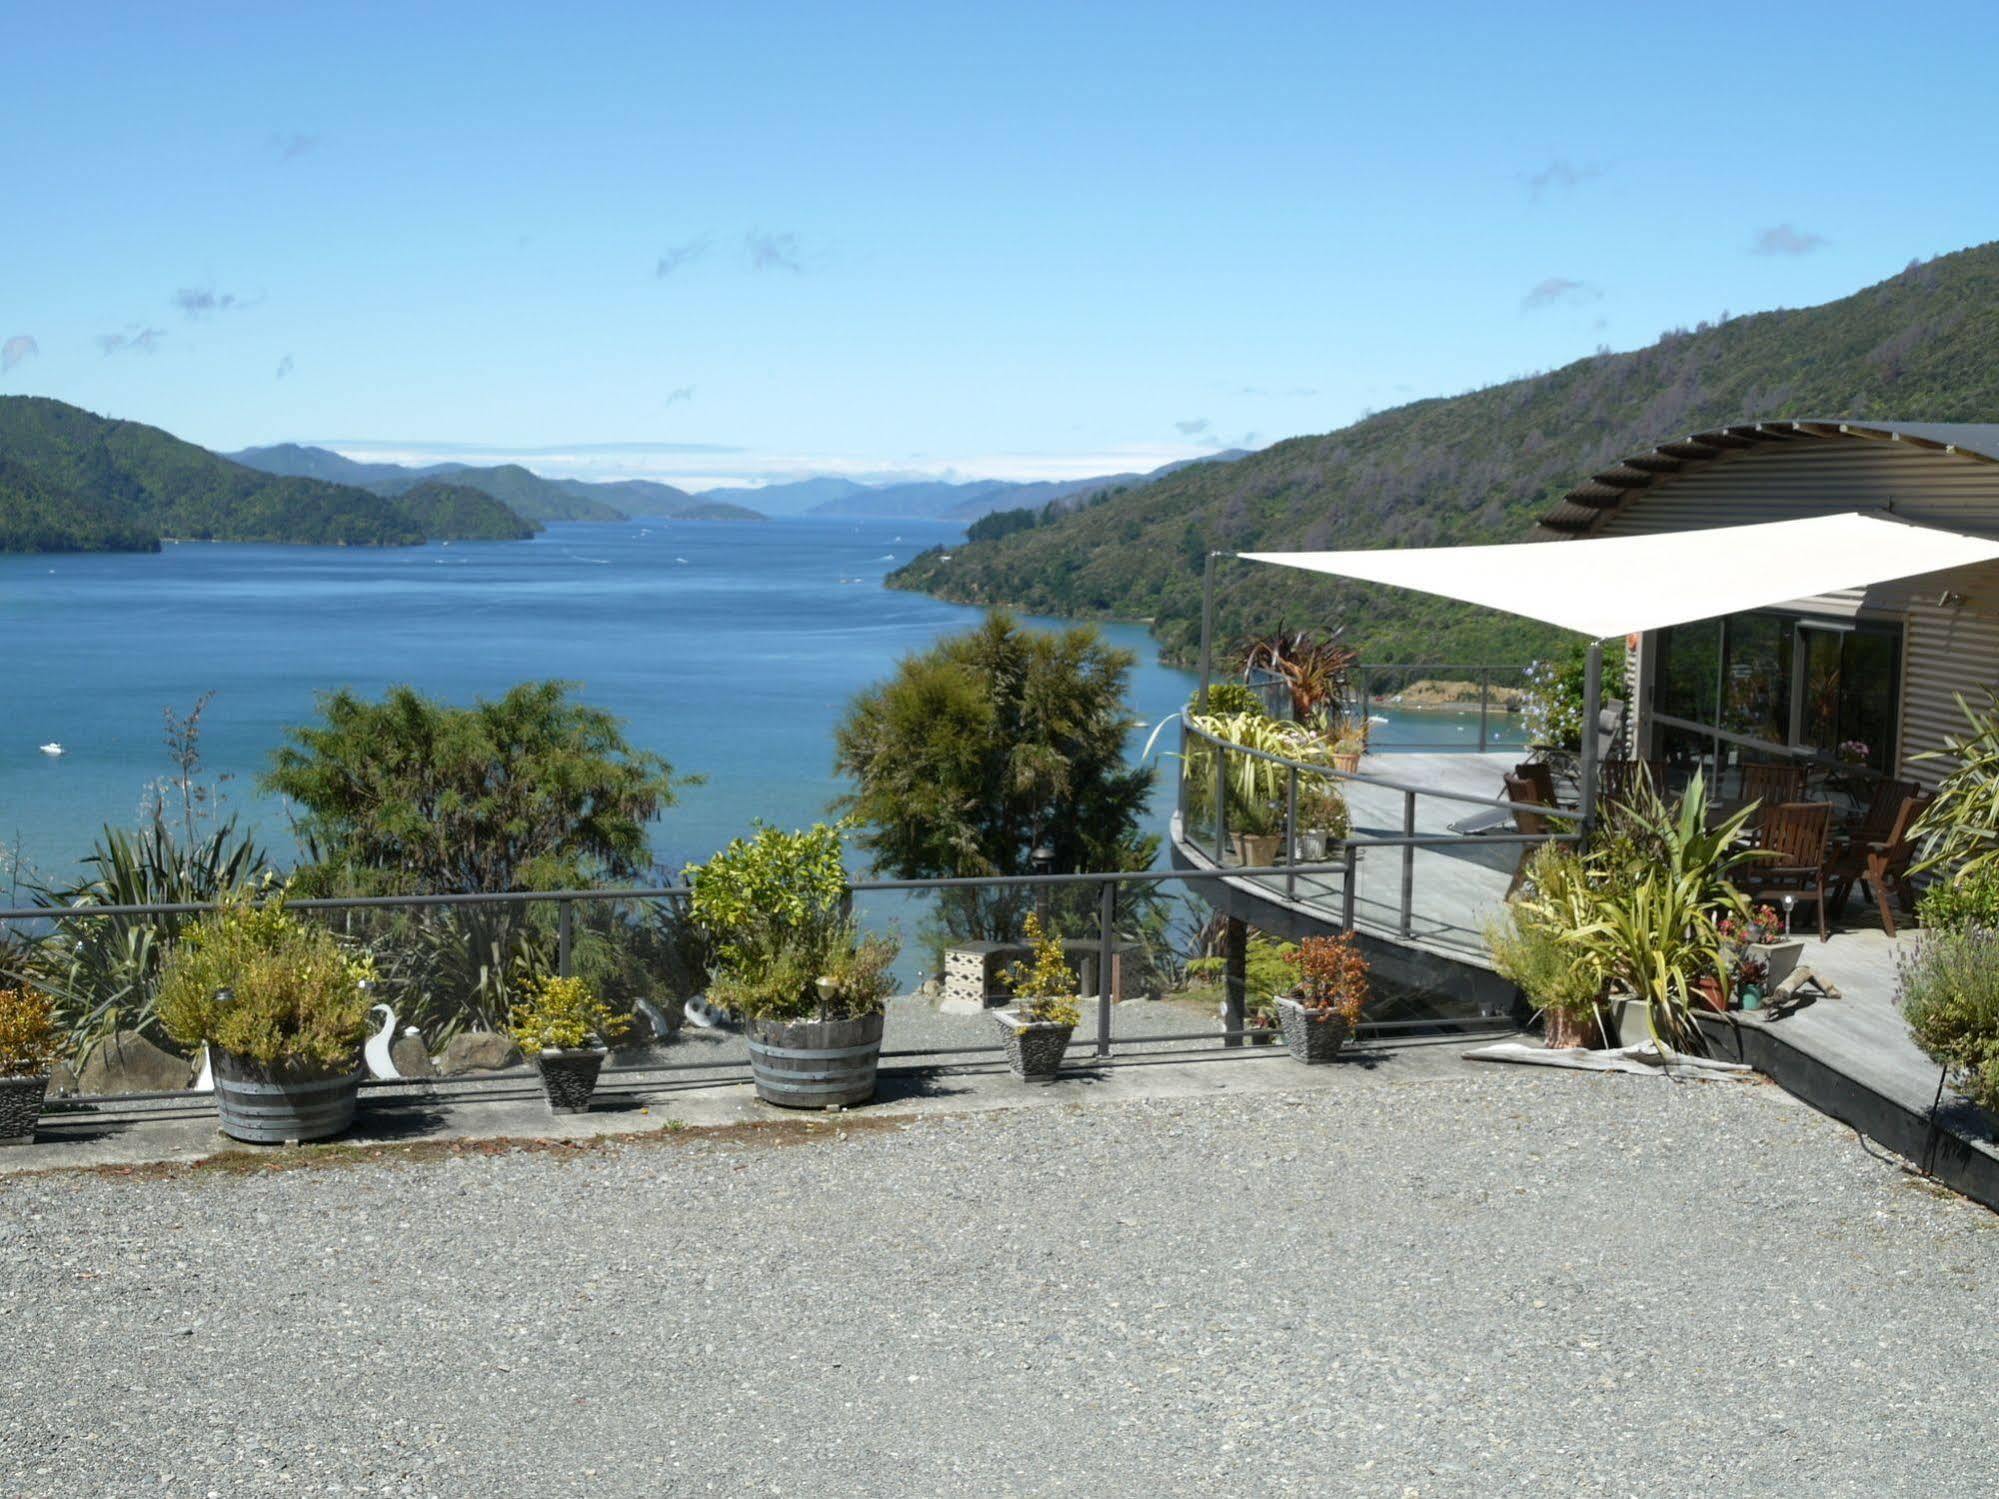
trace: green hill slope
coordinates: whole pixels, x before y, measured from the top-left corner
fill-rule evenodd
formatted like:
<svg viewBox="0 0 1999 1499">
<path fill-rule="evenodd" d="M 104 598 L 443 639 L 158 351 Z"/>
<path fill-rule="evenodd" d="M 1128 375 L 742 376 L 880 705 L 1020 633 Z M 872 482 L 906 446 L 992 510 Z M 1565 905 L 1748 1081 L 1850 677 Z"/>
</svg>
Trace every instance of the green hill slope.
<svg viewBox="0 0 1999 1499">
<path fill-rule="evenodd" d="M 9 550 L 155 549 L 161 537 L 258 542 L 382 545 L 413 544 L 425 539 L 423 530 L 394 502 L 354 487 L 304 478 L 277 476 L 246 468 L 147 425 L 104 418 L 55 400 L 36 397 L 0 397 L 0 547 Z"/>
<path fill-rule="evenodd" d="M 430 538 L 448 540 L 525 540 L 542 530 L 541 525 L 524 519 L 503 503 L 480 490 L 432 479 L 399 495 L 395 502 L 406 516 Z"/>
<path fill-rule="evenodd" d="M 626 513 L 611 504 L 577 490 L 589 488 L 569 481 L 546 479 L 517 464 L 477 467 L 452 464 L 404 470 L 398 475 L 370 481 L 367 487 L 379 494 L 399 495 L 425 482 L 439 480 L 457 486 L 473 488 L 492 496 L 524 519 L 537 522 L 578 520 L 593 521 L 623 521 Z"/>
<path fill-rule="evenodd" d="M 1765 313 L 1665 336 L 1646 350 L 1588 358 L 1558 370 L 1455 397 L 1419 401 L 1322 436 L 1294 438 L 1227 464 L 1199 464 L 1026 530 L 917 557 L 888 581 L 969 603 L 1009 603 L 1040 612 L 1150 619 L 1167 655 L 1190 660 L 1198 638 L 1201 560 L 1208 550 L 1316 549 L 1525 540 L 1534 521 L 1567 488 L 1620 456 L 1693 430 L 1760 418 L 1805 416 L 1947 421 L 1999 419 L 1999 245 L 1987 245 L 1912 266 L 1892 279 L 1822 307 Z M 1225 639 L 1277 624 L 1346 622 L 1349 637 L 1373 661 L 1495 661 L 1522 657 L 1554 643 L 1545 629 L 1415 595 L 1227 562 L 1218 568 L 1218 633 Z"/>
</svg>

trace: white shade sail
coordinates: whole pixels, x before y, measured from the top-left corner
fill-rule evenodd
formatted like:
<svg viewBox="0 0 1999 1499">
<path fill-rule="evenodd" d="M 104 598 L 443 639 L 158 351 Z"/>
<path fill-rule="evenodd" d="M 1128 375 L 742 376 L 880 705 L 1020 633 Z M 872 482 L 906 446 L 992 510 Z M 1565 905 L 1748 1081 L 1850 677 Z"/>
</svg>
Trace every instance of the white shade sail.
<svg viewBox="0 0 1999 1499">
<path fill-rule="evenodd" d="M 1546 622 L 1600 640 L 1780 604 L 1788 601 L 1999 560 L 1999 541 L 1908 523 L 1882 514 L 1857 512 L 1742 526 L 1577 541 L 1353 551 L 1241 553 L 1248 560 L 1422 591 Z"/>
</svg>

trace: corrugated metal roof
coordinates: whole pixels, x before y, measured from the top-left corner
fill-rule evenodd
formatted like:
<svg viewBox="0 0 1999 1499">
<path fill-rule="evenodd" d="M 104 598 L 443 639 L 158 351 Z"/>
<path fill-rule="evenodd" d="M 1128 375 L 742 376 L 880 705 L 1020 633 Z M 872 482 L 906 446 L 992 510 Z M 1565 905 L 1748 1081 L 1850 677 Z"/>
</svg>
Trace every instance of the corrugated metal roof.
<svg viewBox="0 0 1999 1499">
<path fill-rule="evenodd" d="M 1540 520 L 1538 535 L 1563 538 L 1590 535 L 1605 515 L 1658 484 L 1729 453 L 1768 445 L 1845 438 L 1900 442 L 1954 454 L 1970 461 L 1999 463 L 1999 423 L 1938 423 L 1799 418 L 1741 424 L 1698 432 L 1626 458 L 1597 472 L 1568 492 L 1560 503 Z"/>
</svg>

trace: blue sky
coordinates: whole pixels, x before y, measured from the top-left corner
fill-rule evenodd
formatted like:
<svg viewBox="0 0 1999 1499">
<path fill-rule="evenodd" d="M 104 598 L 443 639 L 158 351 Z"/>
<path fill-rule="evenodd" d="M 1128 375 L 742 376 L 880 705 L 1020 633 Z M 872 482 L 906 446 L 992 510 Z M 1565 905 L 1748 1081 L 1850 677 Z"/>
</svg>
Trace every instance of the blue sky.
<svg viewBox="0 0 1999 1499">
<path fill-rule="evenodd" d="M 1722 6 L 1115 5 L 9 6 L 0 247 L 0 392 L 52 395 L 223 448 L 297 438 L 406 458 L 527 453 L 545 471 L 719 482 L 820 472 L 1045 477 L 1149 466 L 1210 447 L 1334 429 L 1368 410 L 1499 380 L 1722 314 L 1825 301 L 1893 273 L 1910 260 L 1999 237 L 1998 5 L 1934 4 L 1888 16 L 1876 5 Z"/>
</svg>

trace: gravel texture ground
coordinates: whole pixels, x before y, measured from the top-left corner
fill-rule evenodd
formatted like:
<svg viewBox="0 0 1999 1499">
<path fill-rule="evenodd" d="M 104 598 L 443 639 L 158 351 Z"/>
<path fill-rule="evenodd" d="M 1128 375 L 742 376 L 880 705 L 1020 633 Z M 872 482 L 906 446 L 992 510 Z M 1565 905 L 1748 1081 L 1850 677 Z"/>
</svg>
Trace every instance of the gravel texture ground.
<svg viewBox="0 0 1999 1499">
<path fill-rule="evenodd" d="M 473 1147 L 409 1161 L 232 1174 L 211 1169 L 121 1180 L 67 1173 L 0 1182 L 0 1494 L 773 1494 L 1992 1495 L 1999 1345 L 1999 1218 L 1931 1189 L 1771 1087 L 1489 1070 L 1412 1084 L 1354 1070 L 1330 1090 L 1163 1102 L 1059 1102 L 964 1117 L 663 1135 L 636 1145 L 494 1155 Z"/>
</svg>

